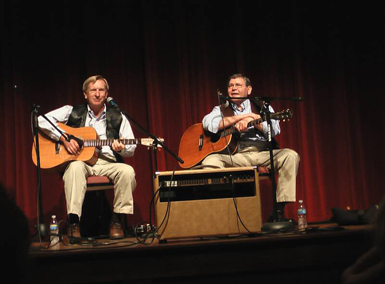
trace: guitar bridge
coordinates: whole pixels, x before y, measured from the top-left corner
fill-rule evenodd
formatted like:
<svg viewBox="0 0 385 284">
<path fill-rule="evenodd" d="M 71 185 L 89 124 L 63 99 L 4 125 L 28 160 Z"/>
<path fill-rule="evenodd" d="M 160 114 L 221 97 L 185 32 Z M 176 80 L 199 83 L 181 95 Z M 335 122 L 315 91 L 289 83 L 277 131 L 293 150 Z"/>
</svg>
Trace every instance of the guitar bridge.
<svg viewBox="0 0 385 284">
<path fill-rule="evenodd" d="M 200 135 L 199 142 L 199 151 L 201 151 L 203 146 L 203 135 L 204 134 Z"/>
</svg>

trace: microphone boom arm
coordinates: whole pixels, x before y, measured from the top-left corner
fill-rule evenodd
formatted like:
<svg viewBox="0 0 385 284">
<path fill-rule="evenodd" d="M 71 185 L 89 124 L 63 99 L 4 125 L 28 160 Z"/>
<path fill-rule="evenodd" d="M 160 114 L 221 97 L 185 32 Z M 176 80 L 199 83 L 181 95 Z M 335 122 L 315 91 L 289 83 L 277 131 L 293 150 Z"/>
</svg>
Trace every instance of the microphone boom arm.
<svg viewBox="0 0 385 284">
<path fill-rule="evenodd" d="M 114 107 L 119 111 L 131 122 L 140 130 L 147 135 L 153 139 L 154 141 L 155 146 L 157 145 L 161 145 L 164 150 L 165 150 L 171 155 L 179 162 L 183 164 L 184 162 L 180 157 L 175 154 L 165 146 L 163 142 L 161 141 L 156 137 L 148 131 L 145 129 L 131 117 L 126 113 L 120 109 L 115 101 L 110 96 L 109 98 L 108 96 L 107 101 L 110 105 Z"/>
</svg>

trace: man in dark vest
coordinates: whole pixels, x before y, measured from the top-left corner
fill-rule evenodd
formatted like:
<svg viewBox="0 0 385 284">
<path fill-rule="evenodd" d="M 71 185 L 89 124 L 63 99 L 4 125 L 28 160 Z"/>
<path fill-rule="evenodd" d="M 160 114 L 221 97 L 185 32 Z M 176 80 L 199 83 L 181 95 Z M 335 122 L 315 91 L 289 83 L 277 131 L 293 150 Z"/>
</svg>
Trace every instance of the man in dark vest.
<svg viewBox="0 0 385 284">
<path fill-rule="evenodd" d="M 82 207 L 86 191 L 86 177 L 94 175 L 104 175 L 114 181 L 113 215 L 110 227 L 110 238 L 116 239 L 124 237 L 121 222 L 121 214 L 133 214 L 133 192 L 136 186 L 135 173 L 132 167 L 124 163 L 122 157 L 130 157 L 134 155 L 136 145 L 124 145 L 117 139 L 121 138 L 128 139 L 134 139 L 134 135 L 129 122 L 126 117 L 114 108 L 107 107 L 105 103 L 108 96 L 109 86 L 107 80 L 99 75 L 88 77 L 83 86 L 83 93 L 87 103 L 79 106 L 71 106 L 67 105 L 46 114 L 47 118 L 55 125 L 60 122 L 72 127 L 81 127 L 90 126 L 95 129 L 100 139 L 115 139 L 111 146 L 101 146 L 97 162 L 92 166 L 82 161 L 74 161 L 68 164 L 63 175 L 64 187 L 67 206 L 67 212 L 70 225 L 69 232 L 76 237 L 80 237 L 80 231 L 79 224 L 82 213 Z M 66 133 L 61 128 L 56 128 L 40 115 L 39 120 L 39 126 L 51 139 L 61 142 L 70 154 L 79 156 L 81 148 L 75 139 L 69 139 Z"/>
<path fill-rule="evenodd" d="M 202 123 L 204 129 L 214 134 L 224 129 L 234 126 L 239 132 L 237 151 L 233 155 L 218 153 L 212 154 L 208 156 L 202 161 L 202 165 L 221 167 L 239 167 L 262 166 L 270 167 L 270 160 L 267 122 L 265 121 L 253 126 L 247 126 L 250 122 L 261 118 L 260 114 L 260 106 L 246 98 L 252 93 L 252 87 L 249 79 L 241 74 L 233 74 L 228 81 L 228 96 L 232 98 L 230 103 L 227 107 L 221 106 L 216 106 L 212 111 L 204 117 Z M 295 202 L 296 198 L 296 178 L 299 161 L 299 156 L 294 150 L 287 149 L 274 149 L 275 170 L 278 171 L 278 180 L 276 192 L 277 210 L 278 216 L 277 220 L 272 220 L 273 215 L 270 216 L 269 221 L 286 221 L 284 214 L 284 207 L 287 202 Z M 272 128 L 271 133 L 273 137 L 280 133 L 279 120 L 272 120 Z M 270 112 L 274 112 L 273 108 L 270 105 Z"/>
</svg>

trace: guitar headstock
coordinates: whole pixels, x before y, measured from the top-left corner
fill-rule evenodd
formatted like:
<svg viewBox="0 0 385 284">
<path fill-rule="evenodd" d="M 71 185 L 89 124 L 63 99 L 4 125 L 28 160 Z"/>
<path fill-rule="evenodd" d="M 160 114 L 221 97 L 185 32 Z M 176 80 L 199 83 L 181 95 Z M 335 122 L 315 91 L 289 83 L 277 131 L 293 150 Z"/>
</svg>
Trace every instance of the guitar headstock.
<svg viewBox="0 0 385 284">
<path fill-rule="evenodd" d="M 293 114 L 291 110 L 289 109 L 287 109 L 287 110 L 275 113 L 273 113 L 269 116 L 271 116 L 271 119 L 279 120 L 283 120 L 283 121 L 287 120 L 291 120 L 289 119 L 292 118 Z"/>
<path fill-rule="evenodd" d="M 150 138 L 141 138 L 140 141 L 141 141 L 141 145 L 147 146 L 148 148 L 152 147 L 157 148 L 161 148 L 163 147 L 159 144 L 154 144 L 154 139 Z M 164 139 L 162 138 L 157 138 L 159 141 L 163 143 L 164 141 Z"/>
</svg>

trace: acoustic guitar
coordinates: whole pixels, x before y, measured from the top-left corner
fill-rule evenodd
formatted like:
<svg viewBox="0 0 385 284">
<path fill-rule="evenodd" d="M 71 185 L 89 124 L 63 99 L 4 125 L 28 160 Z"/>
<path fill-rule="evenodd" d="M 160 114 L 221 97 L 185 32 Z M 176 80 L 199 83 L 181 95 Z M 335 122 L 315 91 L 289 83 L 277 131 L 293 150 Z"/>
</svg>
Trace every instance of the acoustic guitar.
<svg viewBox="0 0 385 284">
<path fill-rule="evenodd" d="M 58 123 L 59 128 L 65 131 L 66 134 L 72 135 L 72 138 L 76 140 L 81 148 L 81 151 L 79 155 L 73 155 L 67 152 L 63 144 L 59 141 L 55 141 L 40 131 L 38 132 L 40 165 L 41 169 L 48 170 L 55 172 L 58 172 L 64 169 L 67 164 L 72 161 L 83 161 L 90 165 L 94 165 L 98 158 L 98 153 L 97 148 L 104 146 L 111 146 L 115 139 L 99 139 L 95 129 L 92 127 L 87 127 L 73 128 L 62 123 Z M 144 145 L 150 147 L 155 147 L 153 144 L 154 140 L 150 138 L 143 138 L 139 139 L 119 139 L 120 142 L 125 145 Z M 36 146 L 36 137 L 32 147 L 32 159 L 35 165 L 37 165 Z M 163 139 L 159 138 L 159 141 L 163 142 Z M 158 144 L 157 147 L 161 147 Z"/>
<path fill-rule="evenodd" d="M 185 163 L 179 163 L 180 167 L 187 169 L 193 167 L 201 162 L 207 156 L 214 153 L 228 153 L 232 154 L 236 151 L 238 144 L 237 135 L 233 135 L 239 133 L 234 125 L 215 134 L 212 133 L 203 129 L 202 123 L 198 123 L 189 127 L 183 134 L 180 142 L 178 155 Z M 270 116 L 272 120 L 284 120 L 292 118 L 292 111 L 288 109 L 288 110 L 276 113 L 271 113 Z M 254 126 L 266 120 L 266 117 L 249 122 L 248 127 Z"/>
</svg>

